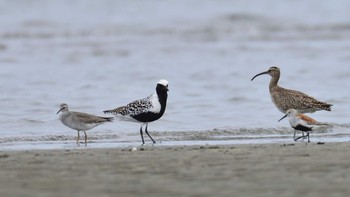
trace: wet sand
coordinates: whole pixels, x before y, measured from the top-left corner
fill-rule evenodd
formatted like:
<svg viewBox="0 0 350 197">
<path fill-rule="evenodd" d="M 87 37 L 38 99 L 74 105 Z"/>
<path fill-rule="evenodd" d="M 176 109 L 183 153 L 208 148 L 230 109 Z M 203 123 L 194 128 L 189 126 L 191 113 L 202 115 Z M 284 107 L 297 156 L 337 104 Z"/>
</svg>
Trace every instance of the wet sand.
<svg viewBox="0 0 350 197">
<path fill-rule="evenodd" d="M 130 151 L 131 148 L 109 149 L 95 149 L 83 148 L 68 150 L 0 151 L 0 196 L 85 196 L 208 196 L 316 196 L 350 196 L 350 143 L 335 143 L 317 144 L 293 143 L 291 144 L 264 144 L 213 146 L 182 146 L 170 147 L 156 146 L 138 147 L 138 151 Z"/>
</svg>

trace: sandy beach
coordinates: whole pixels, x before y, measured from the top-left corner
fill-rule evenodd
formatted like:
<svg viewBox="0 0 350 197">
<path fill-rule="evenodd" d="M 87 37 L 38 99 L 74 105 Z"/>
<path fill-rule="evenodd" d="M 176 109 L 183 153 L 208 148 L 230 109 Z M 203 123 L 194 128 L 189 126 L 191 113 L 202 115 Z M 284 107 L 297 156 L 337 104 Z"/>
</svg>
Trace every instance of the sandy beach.
<svg viewBox="0 0 350 197">
<path fill-rule="evenodd" d="M 350 196 L 350 190 L 350 143 L 335 143 L 317 144 L 293 143 L 291 144 L 261 144 L 216 146 L 212 145 L 200 146 L 176 146 L 172 147 L 158 146 L 137 147 L 137 151 L 130 151 L 131 148 L 107 149 L 96 149 L 82 148 L 67 150 L 0 151 L 0 196 L 133 196 L 318 196 Z"/>
</svg>

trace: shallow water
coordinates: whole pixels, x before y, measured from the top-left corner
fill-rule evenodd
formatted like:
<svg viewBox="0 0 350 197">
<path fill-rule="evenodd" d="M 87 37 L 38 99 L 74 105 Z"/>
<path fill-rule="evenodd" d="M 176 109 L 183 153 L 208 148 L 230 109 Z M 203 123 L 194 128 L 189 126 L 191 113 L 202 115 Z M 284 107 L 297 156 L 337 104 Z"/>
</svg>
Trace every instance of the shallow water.
<svg viewBox="0 0 350 197">
<path fill-rule="evenodd" d="M 302 91 L 319 99 L 334 104 L 333 112 L 319 112 L 309 115 L 317 120 L 335 125 L 315 134 L 324 141 L 349 141 L 350 129 L 349 114 L 350 108 L 347 87 L 350 82 L 350 54 L 350 14 L 347 9 L 350 5 L 346 0 L 334 2 L 305 1 L 274 1 L 264 0 L 252 4 L 245 1 L 147 1 L 118 1 L 106 0 L 97 2 L 89 1 L 59 1 L 55 2 L 39 1 L 4 1 L 1 6 L 7 8 L 0 12 L 0 57 L 0 94 L 0 149 L 22 149 L 76 146 L 74 140 L 76 133 L 60 123 L 56 114 L 60 103 L 67 102 L 72 110 L 101 115 L 103 110 L 110 109 L 147 96 L 153 93 L 157 81 L 163 77 L 169 81 L 169 98 L 166 113 L 161 120 L 150 124 L 149 129 L 156 139 L 165 143 L 206 143 L 206 141 L 236 143 L 274 142 L 278 139 L 289 141 L 293 132 L 287 121 L 276 122 L 283 115 L 272 104 L 268 91 L 269 76 L 262 76 L 251 82 L 251 77 L 273 65 L 278 65 L 282 72 L 280 86 Z M 132 145 L 140 142 L 138 130 L 140 125 L 128 122 L 116 122 L 99 126 L 88 132 L 91 147 L 109 147 L 119 143 Z"/>
</svg>

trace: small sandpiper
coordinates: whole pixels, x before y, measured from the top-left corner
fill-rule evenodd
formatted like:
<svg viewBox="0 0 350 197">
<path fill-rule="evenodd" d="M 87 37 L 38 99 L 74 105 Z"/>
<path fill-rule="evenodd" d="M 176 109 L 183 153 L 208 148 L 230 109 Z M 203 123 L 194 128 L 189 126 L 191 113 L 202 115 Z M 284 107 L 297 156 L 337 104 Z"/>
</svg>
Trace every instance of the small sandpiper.
<svg viewBox="0 0 350 197">
<path fill-rule="evenodd" d="M 86 113 L 69 111 L 68 106 L 67 104 L 63 103 L 61 105 L 60 103 L 60 108 L 57 114 L 61 112 L 60 117 L 60 121 L 66 126 L 77 131 L 78 136 L 77 137 L 76 143 L 79 144 L 79 140 L 80 136 L 78 132 L 83 131 L 85 135 L 85 146 L 87 143 L 87 136 L 86 131 L 91 129 L 106 122 L 111 122 L 113 121 L 113 117 L 102 117 L 89 114 Z"/>
<path fill-rule="evenodd" d="M 269 86 L 269 88 L 271 99 L 274 104 L 282 113 L 286 113 L 287 109 L 294 109 L 301 113 L 312 113 L 321 110 L 331 111 L 332 104 L 327 104 L 329 103 L 319 101 L 314 98 L 307 95 L 299 91 L 287 89 L 280 87 L 278 83 L 280 76 L 280 69 L 277 67 L 271 67 L 266 71 L 258 74 L 254 76 L 251 80 L 252 81 L 257 77 L 261 75 L 267 74 L 271 76 L 271 80 Z"/>
<path fill-rule="evenodd" d="M 110 113 L 115 115 L 119 119 L 124 121 L 141 122 L 140 133 L 142 141 L 142 145 L 144 144 L 143 131 L 142 129 L 143 125 L 146 125 L 145 129 L 145 133 L 149 136 L 153 143 L 156 143 L 149 133 L 147 129 L 148 129 L 148 123 L 157 120 L 162 117 L 165 111 L 167 103 L 168 91 L 168 81 L 163 79 L 157 82 L 157 84 L 155 93 L 143 99 L 134 101 L 124 106 L 119 107 L 115 109 L 109 110 L 104 111 L 104 113 Z"/>
<path fill-rule="evenodd" d="M 326 123 L 322 123 L 315 120 L 303 114 L 299 113 L 294 109 L 288 109 L 285 116 L 282 117 L 278 122 L 287 117 L 289 118 L 289 122 L 291 126 L 294 130 L 294 141 L 298 141 L 297 140 L 302 138 L 303 140 L 306 136 L 308 139 L 308 144 L 310 141 L 310 136 L 309 132 L 312 131 L 314 126 L 319 125 L 327 125 Z M 296 132 L 297 130 L 302 131 L 302 136 L 298 137 L 296 137 Z M 304 137 L 304 132 L 307 132 L 307 135 L 305 136 Z"/>
</svg>

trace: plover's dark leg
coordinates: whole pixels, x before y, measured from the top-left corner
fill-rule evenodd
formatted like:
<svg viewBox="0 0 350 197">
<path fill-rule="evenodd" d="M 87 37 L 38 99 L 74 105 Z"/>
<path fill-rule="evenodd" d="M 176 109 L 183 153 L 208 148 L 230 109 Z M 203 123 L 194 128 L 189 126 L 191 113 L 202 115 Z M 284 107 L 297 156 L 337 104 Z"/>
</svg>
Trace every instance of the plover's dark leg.
<svg viewBox="0 0 350 197">
<path fill-rule="evenodd" d="M 294 138 L 293 136 L 294 141 L 297 141 L 296 136 L 296 130 L 294 130 Z"/>
<path fill-rule="evenodd" d="M 148 129 L 148 123 L 146 123 L 145 133 L 146 133 L 153 142 L 155 145 L 156 142 L 155 141 L 148 132 L 147 127 Z"/>
<path fill-rule="evenodd" d="M 142 141 L 142 145 L 145 144 L 144 141 L 142 128 L 143 124 L 141 124 L 140 131 L 140 133 Z"/>
</svg>

